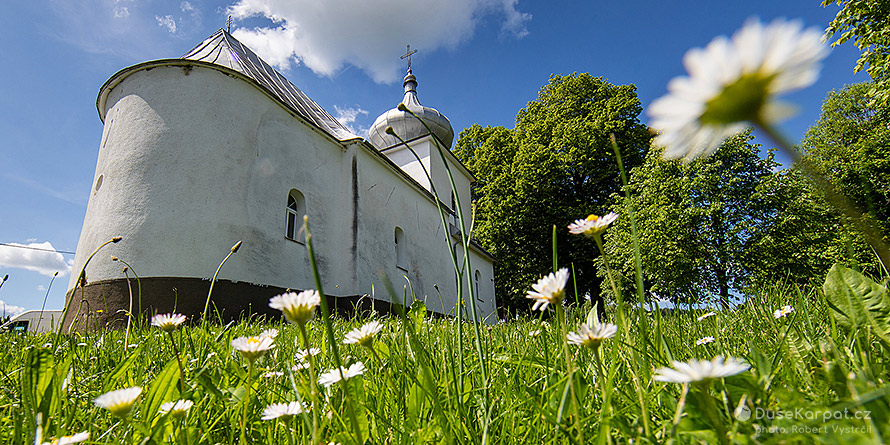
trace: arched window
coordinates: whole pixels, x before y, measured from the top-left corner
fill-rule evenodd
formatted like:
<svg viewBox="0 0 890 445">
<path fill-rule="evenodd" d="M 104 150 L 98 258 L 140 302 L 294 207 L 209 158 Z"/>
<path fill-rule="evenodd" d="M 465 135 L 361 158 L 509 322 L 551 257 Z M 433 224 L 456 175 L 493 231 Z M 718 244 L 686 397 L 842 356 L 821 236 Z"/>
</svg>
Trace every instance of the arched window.
<svg viewBox="0 0 890 445">
<path fill-rule="evenodd" d="M 396 263 L 397 267 L 407 271 L 407 265 L 405 255 L 405 243 L 403 230 L 399 227 L 396 227 L 394 231 L 394 239 L 396 255 Z"/>
<path fill-rule="evenodd" d="M 286 224 L 285 237 L 293 241 L 302 242 L 298 237 L 303 238 L 300 234 L 300 228 L 302 224 L 303 218 L 306 213 L 305 208 L 305 200 L 301 192 L 293 188 L 289 194 L 286 209 Z"/>
</svg>

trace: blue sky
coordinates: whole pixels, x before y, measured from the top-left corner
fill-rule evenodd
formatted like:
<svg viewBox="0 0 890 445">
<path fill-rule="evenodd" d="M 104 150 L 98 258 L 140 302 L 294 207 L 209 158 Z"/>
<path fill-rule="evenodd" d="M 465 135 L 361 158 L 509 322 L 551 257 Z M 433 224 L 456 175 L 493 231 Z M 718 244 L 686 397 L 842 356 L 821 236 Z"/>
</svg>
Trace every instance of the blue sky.
<svg viewBox="0 0 890 445">
<path fill-rule="evenodd" d="M 752 16 L 768 21 L 778 17 L 802 20 L 806 26 L 824 29 L 839 7 L 820 7 L 820 0 L 680 1 L 598 1 L 436 0 L 228 0 L 31 0 L 0 3 L 5 66 L 0 75 L 0 133 L 6 138 L 0 148 L 0 243 L 25 245 L 59 252 L 43 252 L 0 245 L 0 279 L 8 273 L 10 279 L 0 287 L 0 310 L 40 309 L 54 272 L 59 272 L 48 295 L 47 308 L 62 308 L 70 272 L 67 268 L 78 240 L 94 171 L 102 129 L 95 105 L 98 89 L 115 71 L 146 60 L 179 57 L 225 24 L 227 15 L 234 15 L 233 34 L 256 51 L 329 112 L 362 135 L 377 116 L 399 103 L 405 66 L 399 58 L 408 43 L 420 51 L 412 58 L 420 102 L 446 114 L 457 133 L 474 123 L 512 127 L 517 111 L 534 99 L 551 74 L 587 72 L 616 84 L 635 84 L 644 107 L 665 93 L 668 80 L 683 73 L 682 56 L 689 48 L 705 46 L 714 36 L 731 34 Z M 868 79 L 864 73 L 852 73 L 859 52 L 849 44 L 833 49 L 816 84 L 785 98 L 800 107 L 800 113 L 782 125 L 787 135 L 796 142 L 815 121 L 827 91 Z"/>
</svg>

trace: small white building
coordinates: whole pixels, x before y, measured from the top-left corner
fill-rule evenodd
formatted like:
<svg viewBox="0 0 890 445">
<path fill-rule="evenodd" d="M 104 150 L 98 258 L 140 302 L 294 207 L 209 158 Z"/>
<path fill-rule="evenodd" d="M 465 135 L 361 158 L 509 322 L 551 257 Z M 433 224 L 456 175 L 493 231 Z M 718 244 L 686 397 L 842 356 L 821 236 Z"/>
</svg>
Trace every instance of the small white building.
<svg viewBox="0 0 890 445">
<path fill-rule="evenodd" d="M 431 312 L 456 314 L 458 286 L 452 264 L 450 248 L 463 260 L 456 214 L 460 209 L 469 225 L 472 216 L 470 188 L 474 176 L 446 149 L 441 156 L 433 143 L 433 136 L 450 148 L 454 133 L 446 117 L 417 101 L 415 75 L 407 72 L 403 102 L 428 123 L 434 135 L 409 114 L 393 109 L 378 117 L 367 140 L 355 135 L 224 29 L 218 31 L 183 57 L 146 62 L 120 70 L 102 86 L 96 105 L 104 126 L 94 180 L 68 288 L 66 322 L 102 324 L 119 310 L 129 308 L 132 291 L 134 312 L 139 310 L 136 275 L 141 285 L 141 308 L 145 313 L 174 311 L 196 315 L 203 310 L 211 278 L 223 258 L 237 241 L 244 241 L 239 251 L 226 262 L 213 288 L 213 303 L 231 317 L 245 311 L 270 313 L 268 298 L 284 291 L 315 288 L 301 226 L 303 215 L 308 215 L 324 291 L 342 311 L 363 297 L 390 302 L 381 277 L 388 276 L 400 294 L 408 280 Z M 469 250 L 471 267 L 462 286 L 474 286 L 478 315 L 491 322 L 496 318 L 492 256 L 474 242 Z M 86 286 L 77 286 L 78 273 L 96 247 L 119 235 L 122 241 L 105 246 L 86 267 Z M 416 151 L 420 161 L 395 138 L 384 132 L 390 126 Z M 447 214 L 448 233 L 443 229 L 433 188 Z M 453 197 L 446 168 L 453 174 L 458 196 Z M 125 274 L 123 261 L 132 266 Z"/>
</svg>

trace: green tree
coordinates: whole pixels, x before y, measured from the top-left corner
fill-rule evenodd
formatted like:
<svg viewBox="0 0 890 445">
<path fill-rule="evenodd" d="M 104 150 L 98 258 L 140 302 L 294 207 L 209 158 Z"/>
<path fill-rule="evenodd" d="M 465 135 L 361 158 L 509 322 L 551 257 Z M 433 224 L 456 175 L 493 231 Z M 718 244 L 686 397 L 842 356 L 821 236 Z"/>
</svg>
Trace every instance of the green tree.
<svg viewBox="0 0 890 445">
<path fill-rule="evenodd" d="M 826 30 L 826 35 L 830 37 L 838 35 L 832 46 L 838 45 L 853 40 L 855 44 L 862 52 L 853 71 L 860 71 L 867 66 L 867 71 L 875 83 L 870 86 L 868 92 L 873 106 L 884 107 L 890 106 L 890 2 L 883 0 L 837 0 L 835 3 L 842 8 Z M 823 0 L 823 7 L 833 3 L 831 0 Z"/>
<path fill-rule="evenodd" d="M 750 281 L 750 250 L 780 210 L 759 197 L 764 183 L 774 175 L 773 170 L 778 166 L 770 152 L 763 159 L 759 155 L 759 146 L 749 143 L 753 138 L 749 130 L 727 139 L 714 155 L 688 164 L 663 161 L 659 150 L 651 149 L 644 164 L 633 171 L 629 180 L 628 191 L 635 211 L 641 252 L 645 292 L 675 301 L 698 301 L 708 296 L 717 296 L 725 305 L 732 295 L 746 287 Z M 610 267 L 619 276 L 624 295 L 632 297 L 635 293 L 632 235 L 628 219 L 624 218 L 606 234 L 606 248 Z M 623 215 L 628 213 L 624 203 L 616 204 L 615 211 Z"/>
<path fill-rule="evenodd" d="M 871 83 L 861 83 L 830 92 L 823 104 L 821 117 L 814 126 L 809 129 L 800 146 L 806 157 L 828 178 L 837 189 L 848 197 L 884 235 L 885 243 L 890 221 L 890 108 L 874 106 L 868 95 L 872 88 Z M 843 228 L 844 234 L 842 238 L 853 244 L 852 255 L 864 267 L 878 273 L 876 260 L 868 247 L 863 246 L 860 235 L 850 228 Z"/>
<path fill-rule="evenodd" d="M 567 267 L 574 263 L 579 293 L 599 296 L 600 281 L 593 262 L 597 255 L 595 246 L 589 240 L 568 236 L 566 226 L 574 220 L 592 213 L 601 214 L 609 209 L 611 196 L 621 188 L 609 135 L 614 133 L 622 146 L 624 162 L 627 168 L 640 164 L 651 137 L 646 126 L 638 120 L 642 108 L 633 85 L 616 86 L 603 79 L 586 74 L 554 75 L 539 92 L 538 98 L 519 111 L 515 129 L 473 126 L 461 132 L 454 152 L 477 177 L 479 181 L 475 190 L 475 237 L 498 258 L 496 287 L 499 303 L 512 309 L 528 308 L 524 295 L 537 278 L 551 270 L 551 227 L 556 225 L 560 267 Z"/>
</svg>

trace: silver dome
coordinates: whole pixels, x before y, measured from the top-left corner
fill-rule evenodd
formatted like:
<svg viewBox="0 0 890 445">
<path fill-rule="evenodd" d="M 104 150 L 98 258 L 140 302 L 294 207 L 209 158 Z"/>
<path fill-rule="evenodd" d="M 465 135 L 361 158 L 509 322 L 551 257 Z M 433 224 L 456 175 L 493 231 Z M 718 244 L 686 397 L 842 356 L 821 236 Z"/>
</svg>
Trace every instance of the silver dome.
<svg viewBox="0 0 890 445">
<path fill-rule="evenodd" d="M 396 134 L 406 141 L 410 141 L 426 135 L 429 133 L 422 123 L 408 113 L 394 108 L 379 116 L 369 130 L 369 140 L 373 146 L 380 150 L 401 144 L 398 138 L 385 132 L 387 127 L 392 127 Z M 418 100 L 416 91 L 417 83 L 416 78 L 409 69 L 403 83 L 405 93 L 402 102 L 408 109 L 422 119 L 429 127 L 434 135 L 444 144 L 446 148 L 450 148 L 454 135 L 453 129 L 448 119 L 436 109 L 422 106 Z"/>
</svg>

